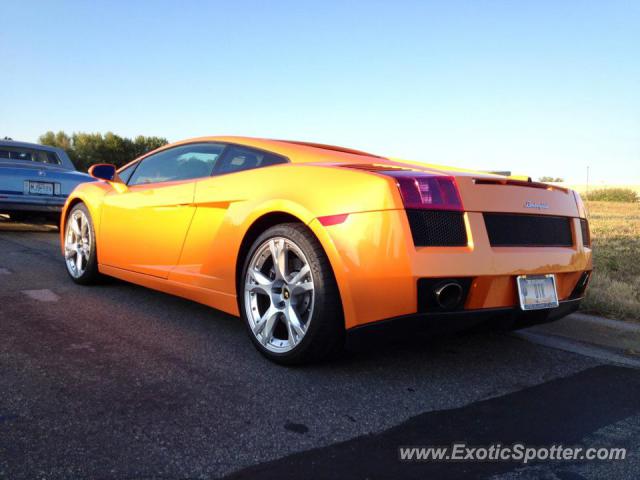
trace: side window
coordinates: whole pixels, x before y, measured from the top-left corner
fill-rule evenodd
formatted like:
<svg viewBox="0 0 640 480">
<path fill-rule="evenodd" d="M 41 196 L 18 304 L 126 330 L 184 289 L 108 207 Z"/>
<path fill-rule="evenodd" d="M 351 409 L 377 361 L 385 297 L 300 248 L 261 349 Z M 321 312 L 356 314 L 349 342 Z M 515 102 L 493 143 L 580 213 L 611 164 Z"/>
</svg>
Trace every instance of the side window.
<svg viewBox="0 0 640 480">
<path fill-rule="evenodd" d="M 30 161 L 34 161 L 33 155 L 31 151 L 20 149 L 10 149 L 9 152 L 10 158 L 14 160 L 27 161 L 32 162 Z"/>
<path fill-rule="evenodd" d="M 135 170 L 139 163 L 140 162 L 137 162 L 133 164 L 119 171 L 118 170 L 118 175 L 122 181 L 126 184 L 128 183 L 130 178 L 132 174 Z"/>
<path fill-rule="evenodd" d="M 46 152 L 47 163 L 54 164 L 61 164 L 61 162 L 56 153 L 52 152 Z"/>
<path fill-rule="evenodd" d="M 14 160 L 27 161 L 31 162 L 36 160 L 35 159 L 32 151 L 28 150 L 20 149 L 10 149 L 9 152 L 10 158 Z"/>
<path fill-rule="evenodd" d="M 129 185 L 134 185 L 191 179 L 210 176 L 218 158 L 224 149 L 224 145 L 204 143 L 186 145 L 172 148 L 162 151 L 143 159 L 130 178 Z"/>
<path fill-rule="evenodd" d="M 34 160 L 36 161 L 49 164 L 58 165 L 61 163 L 57 155 L 53 152 L 40 150 L 36 150 L 33 152 Z"/>
<path fill-rule="evenodd" d="M 273 165 L 287 163 L 287 159 L 283 156 L 246 147 L 230 145 L 226 150 L 223 156 L 217 164 L 214 170 L 214 175 L 223 174 Z"/>
</svg>

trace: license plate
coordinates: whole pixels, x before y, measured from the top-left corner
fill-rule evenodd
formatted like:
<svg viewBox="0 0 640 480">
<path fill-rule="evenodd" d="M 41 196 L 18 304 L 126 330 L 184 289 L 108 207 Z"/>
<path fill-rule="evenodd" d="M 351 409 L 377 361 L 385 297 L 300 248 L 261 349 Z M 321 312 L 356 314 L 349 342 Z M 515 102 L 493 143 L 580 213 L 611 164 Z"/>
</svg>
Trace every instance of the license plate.
<svg viewBox="0 0 640 480">
<path fill-rule="evenodd" d="M 29 184 L 29 194 L 48 195 L 53 195 L 54 191 L 54 185 L 51 183 L 40 182 L 36 182 L 30 181 Z"/>
<path fill-rule="evenodd" d="M 517 276 L 517 283 L 520 301 L 520 306 L 522 310 L 533 310 L 546 309 L 558 307 L 557 289 L 556 288 L 555 277 L 552 273 L 547 275 L 531 276 Z"/>
</svg>

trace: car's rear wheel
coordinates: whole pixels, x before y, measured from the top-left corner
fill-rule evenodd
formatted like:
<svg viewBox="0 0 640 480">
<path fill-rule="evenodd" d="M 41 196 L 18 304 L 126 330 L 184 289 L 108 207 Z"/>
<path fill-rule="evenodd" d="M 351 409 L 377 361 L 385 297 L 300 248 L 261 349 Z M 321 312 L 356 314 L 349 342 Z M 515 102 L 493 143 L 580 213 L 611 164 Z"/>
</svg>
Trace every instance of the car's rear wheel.
<svg viewBox="0 0 640 480">
<path fill-rule="evenodd" d="M 338 289 L 328 259 L 318 241 L 303 224 L 290 223 L 275 226 L 265 231 L 253 244 L 245 260 L 239 293 L 241 313 L 253 342 L 258 350 L 270 360 L 283 364 L 298 364 L 320 360 L 341 351 L 344 341 L 344 325 Z"/>
<path fill-rule="evenodd" d="M 65 226 L 64 256 L 68 273 L 74 282 L 85 285 L 95 283 L 99 277 L 97 262 L 95 232 L 91 216 L 87 208 L 84 204 L 80 203 L 73 207 L 67 218 Z"/>
</svg>

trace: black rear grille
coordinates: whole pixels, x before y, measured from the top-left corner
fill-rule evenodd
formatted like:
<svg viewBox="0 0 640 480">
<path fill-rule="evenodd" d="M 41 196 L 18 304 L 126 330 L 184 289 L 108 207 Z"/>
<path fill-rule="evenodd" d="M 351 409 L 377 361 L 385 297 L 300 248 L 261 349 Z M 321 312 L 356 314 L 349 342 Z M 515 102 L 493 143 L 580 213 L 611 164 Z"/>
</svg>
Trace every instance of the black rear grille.
<svg viewBox="0 0 640 480">
<path fill-rule="evenodd" d="M 533 215 L 484 213 L 485 223 L 491 246 L 572 246 L 573 242 L 570 222 L 570 218 L 564 217 L 541 215 Z"/>
<path fill-rule="evenodd" d="M 586 219 L 580 219 L 582 236 L 583 246 L 588 247 L 592 246 L 591 245 L 590 232 L 588 222 Z"/>
<path fill-rule="evenodd" d="M 468 242 L 464 220 L 463 212 L 440 211 L 434 210 L 423 210 L 407 209 L 407 214 L 415 246 L 466 246 Z"/>
</svg>

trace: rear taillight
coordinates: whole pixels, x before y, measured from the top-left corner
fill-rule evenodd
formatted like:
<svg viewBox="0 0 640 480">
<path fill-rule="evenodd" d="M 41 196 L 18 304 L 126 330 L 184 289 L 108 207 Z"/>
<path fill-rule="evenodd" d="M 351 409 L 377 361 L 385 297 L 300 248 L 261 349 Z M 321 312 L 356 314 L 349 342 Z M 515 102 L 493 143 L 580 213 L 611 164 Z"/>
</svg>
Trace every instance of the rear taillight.
<svg viewBox="0 0 640 480">
<path fill-rule="evenodd" d="M 454 177 L 412 172 L 385 172 L 386 175 L 394 177 L 397 183 L 406 210 L 407 209 L 446 210 L 451 211 L 463 211 L 463 207 Z"/>
</svg>

